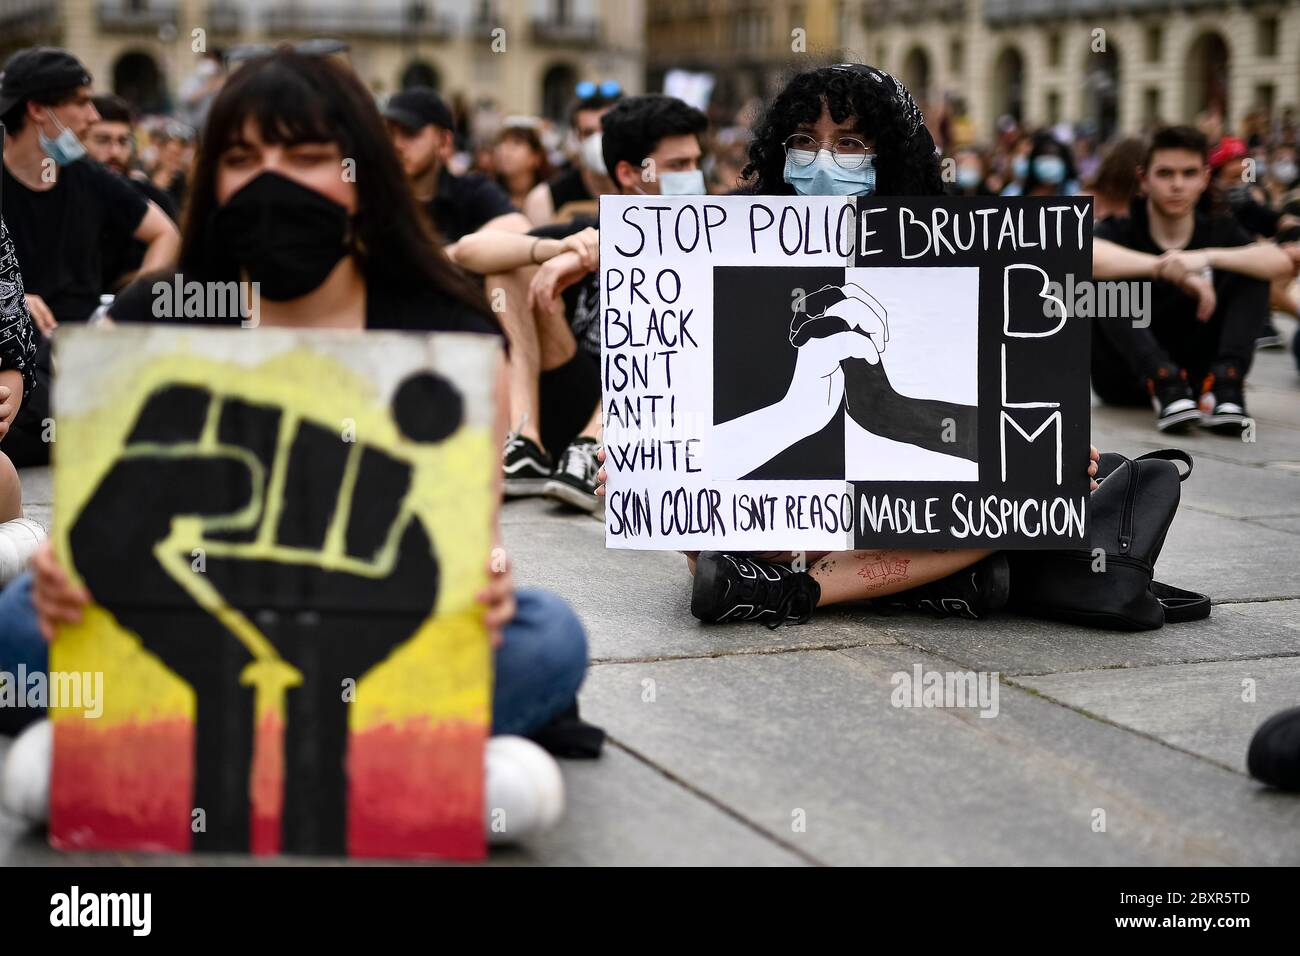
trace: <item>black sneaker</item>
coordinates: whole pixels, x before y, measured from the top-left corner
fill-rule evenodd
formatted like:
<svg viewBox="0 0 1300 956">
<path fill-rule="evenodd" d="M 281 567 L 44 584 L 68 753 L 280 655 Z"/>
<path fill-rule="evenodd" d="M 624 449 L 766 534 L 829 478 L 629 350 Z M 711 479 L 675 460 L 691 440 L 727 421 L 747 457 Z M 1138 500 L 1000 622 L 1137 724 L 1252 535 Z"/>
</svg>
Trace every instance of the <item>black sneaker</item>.
<svg viewBox="0 0 1300 956">
<path fill-rule="evenodd" d="M 560 456 L 554 472 L 544 486 L 544 494 L 586 512 L 595 512 L 601 508 L 604 499 L 597 495 L 599 462 L 596 457 L 600 447 L 598 440 L 588 437 L 579 437 L 569 444 Z"/>
<path fill-rule="evenodd" d="M 756 560 L 740 555 L 717 552 L 701 552 L 696 562 L 691 603 L 691 614 L 705 623 L 746 620 L 764 620 L 769 627 L 776 628 L 788 622 L 807 623 L 820 598 L 820 585 L 807 572 L 794 572 L 788 566 Z"/>
<path fill-rule="evenodd" d="M 1285 347 L 1285 340 L 1270 318 L 1254 342 L 1256 350 L 1264 350 L 1279 349 Z"/>
<path fill-rule="evenodd" d="M 1180 370 L 1175 374 L 1173 370 L 1164 367 L 1157 369 L 1155 376 L 1147 378 L 1147 388 L 1157 415 L 1156 428 L 1161 431 L 1185 431 L 1202 418 L 1194 396 L 1188 385 L 1185 371 Z"/>
<path fill-rule="evenodd" d="M 1221 434 L 1239 435 L 1248 422 L 1242 385 L 1242 379 L 1238 369 L 1231 365 L 1217 365 L 1206 377 L 1203 383 L 1200 404 L 1202 415 L 1202 426 Z"/>
<path fill-rule="evenodd" d="M 942 579 L 882 598 L 873 600 L 873 606 L 889 608 L 926 611 L 942 617 L 961 617 L 978 620 L 1006 606 L 1010 591 L 1010 575 L 1008 562 L 1005 553 L 997 552 L 971 566 Z"/>
<path fill-rule="evenodd" d="M 536 443 L 517 433 L 511 433 L 507 438 L 503 455 L 504 493 L 507 498 L 542 494 L 553 473 L 553 466 L 549 457 Z"/>
</svg>

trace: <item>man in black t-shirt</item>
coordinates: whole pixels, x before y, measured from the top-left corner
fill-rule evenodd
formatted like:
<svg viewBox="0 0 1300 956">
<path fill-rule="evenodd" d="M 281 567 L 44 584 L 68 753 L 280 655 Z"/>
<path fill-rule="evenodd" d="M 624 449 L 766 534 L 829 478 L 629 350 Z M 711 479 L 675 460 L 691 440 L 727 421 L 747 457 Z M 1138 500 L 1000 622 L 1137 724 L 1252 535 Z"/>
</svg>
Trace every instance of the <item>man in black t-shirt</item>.
<svg viewBox="0 0 1300 956">
<path fill-rule="evenodd" d="M 529 223 L 515 208 L 506 194 L 494 181 L 477 174 L 453 176 L 445 166 L 452 147 L 454 121 L 450 109 L 432 89 L 415 87 L 395 94 L 384 103 L 383 114 L 388 122 L 389 131 L 416 199 L 426 211 L 440 239 L 447 245 L 449 254 L 455 259 L 455 245 L 463 236 L 486 227 L 520 233 L 529 229 Z"/>
<path fill-rule="evenodd" d="M 8 131 L 0 177 L 0 201 L 23 272 L 27 305 L 41 335 L 37 358 L 37 388 L 25 401 L 6 440 L 6 450 L 17 465 L 47 463 L 49 456 L 49 337 L 60 323 L 86 321 L 98 306 L 103 287 L 104 251 L 128 235 L 146 244 L 142 268 L 159 269 L 174 263 L 179 247 L 179 232 L 164 212 L 121 179 L 85 157 L 82 138 L 99 117 L 91 100 L 90 75 L 78 60 L 63 50 L 30 47 L 11 56 L 0 78 L 0 117 Z"/>
<path fill-rule="evenodd" d="M 1243 388 L 1253 355 L 1255 338 L 1268 315 L 1268 281 L 1292 273 L 1291 257 L 1272 244 L 1256 243 L 1233 219 L 1198 215 L 1196 205 L 1208 183 L 1207 150 L 1204 136 L 1191 127 L 1169 127 L 1154 134 L 1141 173 L 1146 196 L 1135 201 L 1128 218 L 1113 217 L 1098 224 L 1094 232 L 1094 279 L 1154 278 L 1148 323 L 1135 323 L 1132 316 L 1099 318 L 1093 330 L 1092 385 L 1104 402 L 1135 405 L 1149 401 L 1155 406 L 1159 430 L 1182 430 L 1195 424 L 1228 434 L 1239 434 L 1248 422 Z"/>
<path fill-rule="evenodd" d="M 135 138 L 130 105 L 120 97 L 109 95 L 93 97 L 93 103 L 100 118 L 91 125 L 85 143 L 89 156 L 109 171 L 123 178 L 147 200 L 152 201 L 175 223 L 179 213 L 171 195 L 154 185 L 136 165 Z M 128 235 L 121 242 L 106 248 L 103 284 L 104 290 L 115 292 L 125 287 L 137 274 L 147 248 L 145 244 Z"/>
<path fill-rule="evenodd" d="M 501 317 L 509 339 L 512 430 L 504 455 L 506 497 L 542 494 L 594 513 L 603 503 L 595 493 L 602 425 L 599 365 L 601 339 L 598 236 L 595 219 L 578 219 L 573 222 L 541 227 L 522 237 L 484 232 L 464 240 L 457 260 L 471 269 L 490 274 L 489 297 L 504 302 Z M 704 194 L 705 184 L 699 165 L 706 116 L 679 100 L 663 95 L 626 98 L 603 118 L 603 157 L 619 193 Z"/>
</svg>

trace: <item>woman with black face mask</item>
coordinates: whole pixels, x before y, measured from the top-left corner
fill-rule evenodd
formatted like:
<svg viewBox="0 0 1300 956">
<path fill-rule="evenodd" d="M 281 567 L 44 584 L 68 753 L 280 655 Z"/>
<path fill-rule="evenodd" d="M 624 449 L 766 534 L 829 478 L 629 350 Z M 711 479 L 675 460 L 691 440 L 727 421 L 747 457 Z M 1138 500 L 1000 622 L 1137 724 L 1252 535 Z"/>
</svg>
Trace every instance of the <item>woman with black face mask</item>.
<svg viewBox="0 0 1300 956">
<path fill-rule="evenodd" d="M 755 130 L 743 176 L 757 195 L 936 196 L 944 193 L 938 156 L 917 104 L 901 82 L 873 66 L 842 64 L 801 72 L 778 94 Z M 986 550 L 943 550 L 898 549 L 827 553 L 686 553 L 694 579 L 691 612 L 701 621 L 760 620 L 774 626 L 790 621 L 805 623 L 819 606 L 867 599 L 954 616 L 979 617 L 1006 604 L 1009 574 L 1004 555 Z M 939 415 L 925 403 L 901 396 L 891 388 L 882 363 L 842 355 L 847 413 L 869 431 L 880 431 L 884 420 L 892 420 L 904 433 L 889 436 L 920 444 L 932 438 L 933 427 L 911 427 L 916 422 L 932 423 L 947 415 L 966 416 L 967 430 L 973 430 L 973 407 L 952 406 Z M 1096 449 L 1087 470 L 1095 475 Z M 598 475 L 604 495 L 605 470 Z M 935 444 L 934 451 L 951 452 Z"/>
<path fill-rule="evenodd" d="M 185 322 L 318 329 L 445 331 L 502 335 L 477 286 L 451 264 L 417 210 L 373 99 L 354 73 L 339 60 L 281 49 L 237 69 L 212 103 L 193 174 L 180 255 L 180 276 L 143 276 L 112 303 L 110 322 Z M 515 591 L 507 562 L 493 561 L 487 586 L 478 596 L 494 646 L 493 734 L 534 736 L 569 752 L 598 749 L 600 732 L 576 719 L 576 693 L 586 672 L 587 650 L 584 628 L 565 602 L 543 591 Z M 559 768 L 542 749 L 517 736 L 488 745 L 488 799 L 512 803 L 510 833 L 490 833 L 491 840 L 515 840 L 557 821 L 564 800 Z M 28 642 L 52 639 L 56 623 L 76 620 L 89 595 L 73 587 L 48 547 L 36 557 L 32 604 L 11 624 Z M 240 314 L 182 315 L 181 303 L 155 294 L 155 288 L 177 289 L 179 284 L 240 282 L 247 308 Z M 496 388 L 498 442 L 504 442 L 507 402 L 503 360 Z M 503 781 L 515 788 L 509 794 L 492 791 Z"/>
</svg>

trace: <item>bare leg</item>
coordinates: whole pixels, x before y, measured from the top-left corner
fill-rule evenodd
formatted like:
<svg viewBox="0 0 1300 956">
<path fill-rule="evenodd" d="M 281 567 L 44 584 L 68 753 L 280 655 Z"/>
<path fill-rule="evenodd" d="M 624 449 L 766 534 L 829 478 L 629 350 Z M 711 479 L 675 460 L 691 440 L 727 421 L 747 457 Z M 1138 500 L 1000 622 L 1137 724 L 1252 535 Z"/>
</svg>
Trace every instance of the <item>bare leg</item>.
<svg viewBox="0 0 1300 956">
<path fill-rule="evenodd" d="M 559 367 L 575 355 L 576 345 L 562 306 L 553 311 L 533 310 L 528 305 L 528 289 L 536 268 L 528 266 L 508 272 L 487 276 L 486 283 L 489 301 L 501 303 L 499 315 L 509 343 L 509 386 L 511 427 L 518 427 L 522 435 L 540 445 L 539 373 Z"/>
<path fill-rule="evenodd" d="M 598 403 L 591 418 L 578 437 L 587 437 L 595 439 L 599 441 L 603 434 L 603 418 L 602 409 Z"/>
<path fill-rule="evenodd" d="M 830 553 L 814 564 L 809 572 L 819 583 L 821 590 L 820 606 L 849 601 L 876 598 L 901 592 L 942 578 L 977 562 L 993 552 L 989 550 L 866 550 Z"/>
<path fill-rule="evenodd" d="M 6 455 L 0 450 L 0 522 L 8 521 L 22 516 L 21 495 L 21 484 L 16 470 Z"/>
</svg>

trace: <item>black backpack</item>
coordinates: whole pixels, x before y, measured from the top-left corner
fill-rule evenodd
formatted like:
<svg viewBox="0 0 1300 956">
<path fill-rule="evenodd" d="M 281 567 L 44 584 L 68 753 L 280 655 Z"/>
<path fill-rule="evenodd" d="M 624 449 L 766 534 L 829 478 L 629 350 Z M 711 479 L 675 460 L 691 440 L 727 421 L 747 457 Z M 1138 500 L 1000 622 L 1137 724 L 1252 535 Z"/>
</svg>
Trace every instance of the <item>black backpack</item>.
<svg viewBox="0 0 1300 956">
<path fill-rule="evenodd" d="M 1109 629 L 1136 630 L 1160 628 L 1163 624 L 1202 619 L 1210 615 L 1209 597 L 1153 581 L 1154 567 L 1180 500 L 1180 483 L 1192 473 L 1192 458 L 1184 451 L 1168 448 L 1131 459 L 1113 453 L 1101 454 L 1096 477 L 1100 487 L 1091 495 L 1089 508 L 1091 549 L 1008 552 L 1011 569 L 1010 608 L 1029 615 Z M 1178 468 L 1178 461 L 1186 465 L 1186 472 Z"/>
</svg>

